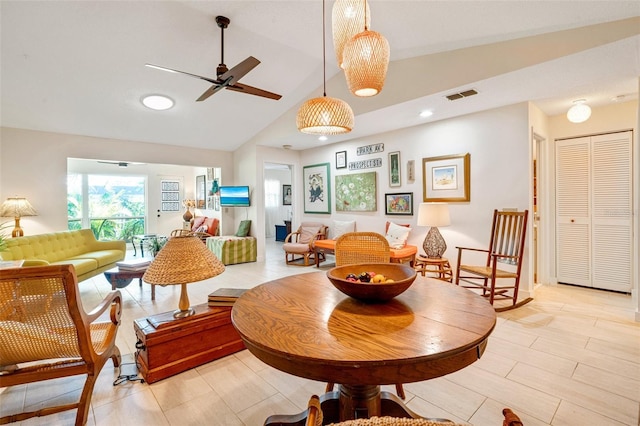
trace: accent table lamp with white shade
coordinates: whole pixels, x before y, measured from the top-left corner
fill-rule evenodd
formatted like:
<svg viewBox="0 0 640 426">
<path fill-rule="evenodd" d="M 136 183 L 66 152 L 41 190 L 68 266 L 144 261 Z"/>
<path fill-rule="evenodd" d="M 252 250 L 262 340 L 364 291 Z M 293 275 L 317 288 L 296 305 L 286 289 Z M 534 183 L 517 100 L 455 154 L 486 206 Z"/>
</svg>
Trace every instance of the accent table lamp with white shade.
<svg viewBox="0 0 640 426">
<path fill-rule="evenodd" d="M 14 217 L 15 221 L 15 226 L 12 232 L 12 237 L 19 237 L 25 235 L 20 225 L 20 218 L 26 216 L 35 216 L 38 214 L 25 197 L 10 197 L 5 200 L 0 208 L 0 217 Z"/>
<path fill-rule="evenodd" d="M 225 266 L 202 242 L 197 236 L 176 236 L 170 238 L 153 260 L 143 276 L 143 281 L 152 284 L 164 286 L 169 285 L 181 285 L 181 293 L 179 303 L 179 309 L 173 313 L 174 318 L 185 318 L 194 314 L 194 309 L 190 307 L 186 286 L 189 283 L 200 281 L 217 276 L 225 271 Z"/>
<path fill-rule="evenodd" d="M 427 226 L 431 227 L 427 234 L 423 244 L 423 248 L 428 258 L 441 258 L 447 248 L 446 243 L 439 231 L 437 227 L 450 226 L 450 215 L 447 203 L 422 203 L 419 205 L 417 226 Z"/>
</svg>

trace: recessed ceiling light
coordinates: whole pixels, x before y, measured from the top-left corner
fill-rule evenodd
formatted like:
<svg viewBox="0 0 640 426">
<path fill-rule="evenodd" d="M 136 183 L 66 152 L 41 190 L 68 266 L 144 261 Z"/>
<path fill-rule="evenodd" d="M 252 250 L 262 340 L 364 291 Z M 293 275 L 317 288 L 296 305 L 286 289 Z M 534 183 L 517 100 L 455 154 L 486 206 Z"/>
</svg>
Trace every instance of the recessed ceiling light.
<svg viewBox="0 0 640 426">
<path fill-rule="evenodd" d="M 320 142 L 321 141 L 325 141 L 329 138 L 327 136 L 323 135 L 318 138 Z"/>
<path fill-rule="evenodd" d="M 145 107 L 155 110 L 165 110 L 169 109 L 174 106 L 174 102 L 171 98 L 161 95 L 147 95 L 142 98 L 141 101 Z"/>
<path fill-rule="evenodd" d="M 430 110 L 425 110 L 420 112 L 419 116 L 423 118 L 429 117 L 433 115 L 433 112 Z"/>
</svg>

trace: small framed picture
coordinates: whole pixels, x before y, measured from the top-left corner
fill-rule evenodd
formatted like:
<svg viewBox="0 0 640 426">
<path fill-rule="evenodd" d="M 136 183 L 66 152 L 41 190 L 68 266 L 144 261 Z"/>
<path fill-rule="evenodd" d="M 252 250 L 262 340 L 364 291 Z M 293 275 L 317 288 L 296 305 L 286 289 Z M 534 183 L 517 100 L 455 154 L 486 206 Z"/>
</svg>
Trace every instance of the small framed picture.
<svg viewBox="0 0 640 426">
<path fill-rule="evenodd" d="M 389 152 L 389 187 L 397 187 L 401 186 L 401 174 L 400 153 L 399 151 Z"/>
<path fill-rule="evenodd" d="M 427 158 L 423 158 L 423 202 L 470 202 L 470 153 L 465 154 L 451 155 Z"/>
<path fill-rule="evenodd" d="M 386 215 L 413 215 L 413 192 L 409 193 L 389 193 L 385 194 L 385 199 Z"/>
<path fill-rule="evenodd" d="M 336 155 L 336 169 L 340 169 L 348 167 L 347 166 L 347 160 L 346 151 L 338 151 L 340 152 L 336 152 L 335 157 Z"/>
<path fill-rule="evenodd" d="M 282 186 L 282 205 L 291 205 L 292 196 L 292 192 L 291 185 L 285 184 L 283 185 Z"/>
</svg>

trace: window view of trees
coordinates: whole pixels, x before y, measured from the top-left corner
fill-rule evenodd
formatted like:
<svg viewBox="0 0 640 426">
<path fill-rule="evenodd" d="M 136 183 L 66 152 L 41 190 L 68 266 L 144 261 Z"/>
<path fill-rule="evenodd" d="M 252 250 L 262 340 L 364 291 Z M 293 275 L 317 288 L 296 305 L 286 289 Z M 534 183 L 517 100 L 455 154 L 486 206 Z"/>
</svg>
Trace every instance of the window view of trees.
<svg viewBox="0 0 640 426">
<path fill-rule="evenodd" d="M 131 241 L 131 236 L 145 233 L 145 222 L 146 208 L 145 199 L 146 178 L 139 176 L 121 176 L 72 174 L 67 177 L 68 230 L 90 228 L 98 240 L 122 239 L 126 241 Z"/>
</svg>

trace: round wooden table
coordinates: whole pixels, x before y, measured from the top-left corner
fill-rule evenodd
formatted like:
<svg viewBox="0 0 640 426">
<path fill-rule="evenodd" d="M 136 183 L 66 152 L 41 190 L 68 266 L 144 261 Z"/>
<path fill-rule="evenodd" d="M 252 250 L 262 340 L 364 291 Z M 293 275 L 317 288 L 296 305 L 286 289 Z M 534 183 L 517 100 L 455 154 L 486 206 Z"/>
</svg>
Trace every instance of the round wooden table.
<svg viewBox="0 0 640 426">
<path fill-rule="evenodd" d="M 323 271 L 286 277 L 262 284 L 245 292 L 236 302 L 232 311 L 232 321 L 246 346 L 257 358 L 282 371 L 309 379 L 340 384 L 339 390 L 322 396 L 322 406 L 326 423 L 377 415 L 391 415 L 401 417 L 417 417 L 393 394 L 380 391 L 380 385 L 421 381 L 445 375 L 469 365 L 480 358 L 496 322 L 495 310 L 485 299 L 463 288 L 438 280 L 418 276 L 410 288 L 392 301 L 381 304 L 365 304 L 343 294 L 330 283 Z M 287 423 L 278 415 L 264 424 L 303 424 L 294 419 Z"/>
</svg>

